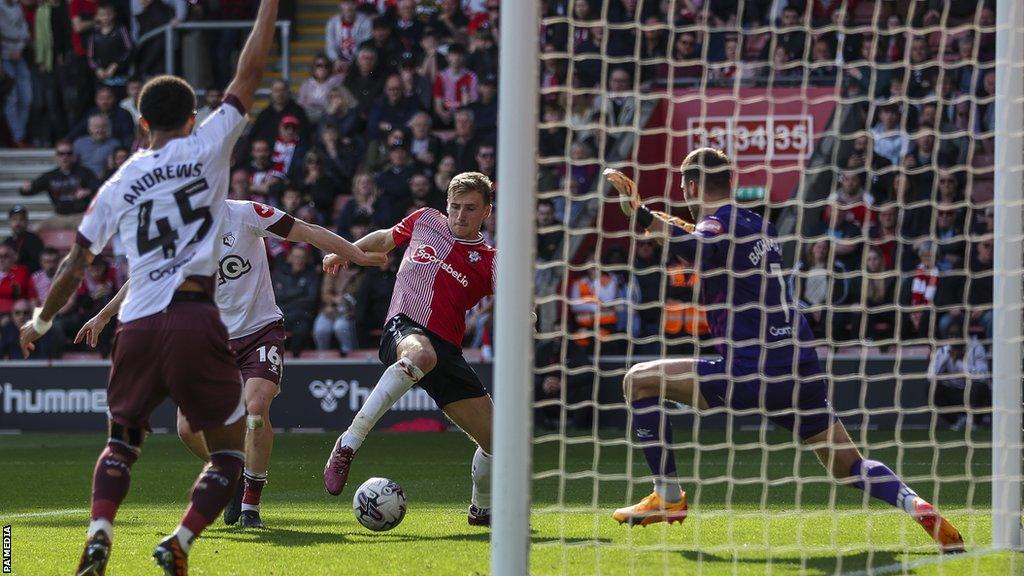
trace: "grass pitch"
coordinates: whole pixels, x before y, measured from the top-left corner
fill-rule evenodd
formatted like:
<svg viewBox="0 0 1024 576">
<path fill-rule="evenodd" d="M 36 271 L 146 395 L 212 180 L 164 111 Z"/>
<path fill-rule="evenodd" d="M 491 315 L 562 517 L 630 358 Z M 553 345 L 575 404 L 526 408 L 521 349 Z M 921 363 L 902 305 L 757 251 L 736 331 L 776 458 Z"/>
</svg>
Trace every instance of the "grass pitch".
<svg viewBox="0 0 1024 576">
<path fill-rule="evenodd" d="M 602 435 L 596 449 L 592 437 L 539 437 L 535 450 L 532 574 L 731 574 L 986 574 L 1009 576 L 1024 574 L 1024 555 L 984 551 L 990 542 L 989 452 L 968 447 L 963 434 L 938 433 L 942 451 L 927 447 L 928 433 L 869 434 L 870 456 L 896 465 L 921 495 L 932 500 L 957 524 L 967 541 L 968 555 L 942 559 L 922 530 L 904 515 L 877 501 L 865 508 L 863 492 L 845 487 L 833 488 L 810 452 L 793 450 L 789 435 L 768 433 L 764 451 L 760 434 L 731 434 L 728 439 L 739 448 L 730 451 L 723 431 L 700 433 L 701 450 L 689 447 L 676 451 L 685 488 L 690 494 L 691 516 L 682 524 L 629 529 L 610 520 L 611 509 L 637 500 L 650 490 L 647 481 L 628 482 L 627 470 L 640 479 L 647 473 L 640 452 L 630 455 L 621 434 Z M 278 434 L 263 505 L 267 531 L 245 531 L 216 522 L 194 545 L 190 566 L 194 575 L 304 575 L 353 574 L 382 575 L 485 574 L 489 572 L 489 530 L 466 525 L 473 446 L 460 434 L 374 434 L 361 449 L 346 491 L 337 499 L 324 494 L 320 472 L 335 435 Z M 11 525 L 13 573 L 21 575 L 70 574 L 85 538 L 92 467 L 104 440 L 101 435 L 31 435 L 0 437 L 0 462 L 4 468 L 0 524 Z M 110 576 L 159 573 L 149 559 L 154 544 L 177 524 L 200 465 L 172 435 L 150 436 L 133 471 L 132 490 L 117 519 Z M 371 533 L 360 526 L 350 512 L 353 488 L 372 475 L 396 479 L 406 490 L 410 511 L 402 524 L 388 533 Z M 813 476 L 798 487 L 792 480 L 795 471 Z M 988 443 L 987 433 L 975 433 L 974 442 Z M 690 431 L 679 430 L 677 442 Z"/>
</svg>

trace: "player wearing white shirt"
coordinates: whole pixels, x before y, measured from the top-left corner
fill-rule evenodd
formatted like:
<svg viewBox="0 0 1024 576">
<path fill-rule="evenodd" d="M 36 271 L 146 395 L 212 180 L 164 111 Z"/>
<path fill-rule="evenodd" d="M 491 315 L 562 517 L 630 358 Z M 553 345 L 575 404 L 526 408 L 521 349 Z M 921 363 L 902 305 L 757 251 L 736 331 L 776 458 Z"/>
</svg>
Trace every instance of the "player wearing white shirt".
<svg viewBox="0 0 1024 576">
<path fill-rule="evenodd" d="M 219 242 L 228 183 L 230 152 L 243 128 L 262 76 L 273 36 L 278 0 L 262 0 L 253 29 L 238 59 L 238 71 L 226 91 L 224 102 L 194 133 L 196 98 L 187 81 L 171 76 L 159 76 L 146 83 L 139 96 L 140 126 L 149 134 L 150 148 L 134 154 L 100 190 L 82 220 L 76 244 L 61 264 L 42 308 L 21 329 L 21 347 L 26 356 L 51 325 L 54 316 L 81 282 L 84 269 L 117 231 L 126 247 L 130 275 L 139 283 L 124 302 L 124 313 L 115 338 L 108 388 L 109 439 L 94 469 L 90 523 L 76 575 L 103 576 L 109 559 L 115 515 L 129 491 L 131 467 L 139 456 L 152 410 L 168 396 L 177 404 L 194 429 L 203 431 L 211 454 L 192 490 L 190 503 L 177 529 L 158 544 L 152 556 L 167 575 L 187 574 L 188 556 L 193 539 L 217 517 L 231 498 L 244 464 L 244 410 L 240 374 L 228 344 L 228 336 L 213 300 L 214 279 L 221 251 Z"/>
<path fill-rule="evenodd" d="M 387 260 L 384 254 L 366 254 L 344 239 L 319 226 L 307 223 L 273 207 L 250 201 L 227 200 L 224 204 L 224 222 L 217 241 L 221 250 L 215 299 L 230 339 L 229 343 L 245 385 L 246 427 L 244 482 L 224 511 L 225 523 L 234 524 L 241 520 L 242 527 L 265 528 L 260 513 L 261 494 L 266 481 L 273 440 L 273 431 L 269 414 L 270 404 L 280 391 L 285 333 L 282 312 L 276 304 L 264 238 L 269 237 L 297 242 L 307 242 L 343 260 L 365 265 L 381 265 Z M 82 327 L 76 339 L 95 346 L 98 336 L 134 291 L 136 284 L 133 276 L 104 309 Z M 205 462 L 210 456 L 202 431 L 194 430 L 180 409 L 178 415 L 178 433 L 190 450 Z"/>
</svg>

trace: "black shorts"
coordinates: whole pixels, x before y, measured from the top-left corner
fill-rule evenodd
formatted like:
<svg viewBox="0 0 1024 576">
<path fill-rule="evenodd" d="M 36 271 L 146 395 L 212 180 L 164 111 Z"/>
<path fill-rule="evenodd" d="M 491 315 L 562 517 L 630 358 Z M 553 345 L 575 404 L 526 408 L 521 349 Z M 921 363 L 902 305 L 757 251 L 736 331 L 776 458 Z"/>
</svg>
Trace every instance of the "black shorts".
<svg viewBox="0 0 1024 576">
<path fill-rule="evenodd" d="M 486 396 L 487 392 L 479 378 L 464 358 L 461 347 L 453 345 L 402 314 L 397 314 L 386 323 L 379 350 L 379 358 L 386 365 L 394 364 L 397 360 L 397 348 L 402 339 L 410 335 L 419 334 L 428 337 L 437 357 L 436 366 L 417 383 L 434 401 L 441 410 L 448 404 L 461 400 Z"/>
</svg>

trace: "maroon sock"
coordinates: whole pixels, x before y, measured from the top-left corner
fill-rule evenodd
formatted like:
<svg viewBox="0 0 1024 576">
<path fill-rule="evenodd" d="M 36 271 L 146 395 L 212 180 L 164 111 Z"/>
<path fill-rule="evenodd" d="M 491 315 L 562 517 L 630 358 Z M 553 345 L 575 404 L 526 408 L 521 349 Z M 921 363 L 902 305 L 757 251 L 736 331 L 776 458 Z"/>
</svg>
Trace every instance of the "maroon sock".
<svg viewBox="0 0 1024 576">
<path fill-rule="evenodd" d="M 220 451 L 210 454 L 210 461 L 197 480 L 193 488 L 191 502 L 180 524 L 192 532 L 192 537 L 198 536 L 223 510 L 235 493 L 237 484 L 244 465 L 244 453 L 236 451 Z"/>
<path fill-rule="evenodd" d="M 262 491 L 266 483 L 267 473 L 257 473 L 247 470 L 243 473 L 244 485 L 244 491 L 242 501 L 243 504 L 255 508 L 259 507 Z M 243 510 L 247 509 L 244 505 Z"/>
<path fill-rule="evenodd" d="M 129 491 L 131 467 L 138 458 L 138 454 L 126 444 L 115 441 L 109 441 L 98 459 L 94 471 L 92 492 L 91 515 L 92 520 L 101 519 L 113 522 L 119 507 Z"/>
</svg>

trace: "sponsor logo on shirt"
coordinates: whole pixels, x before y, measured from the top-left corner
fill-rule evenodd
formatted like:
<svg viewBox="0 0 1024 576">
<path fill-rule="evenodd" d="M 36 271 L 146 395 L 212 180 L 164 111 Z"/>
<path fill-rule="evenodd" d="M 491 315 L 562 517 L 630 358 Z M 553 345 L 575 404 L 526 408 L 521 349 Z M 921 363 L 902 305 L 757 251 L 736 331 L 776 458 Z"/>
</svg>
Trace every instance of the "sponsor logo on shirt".
<svg viewBox="0 0 1024 576">
<path fill-rule="evenodd" d="M 223 285 L 228 280 L 233 280 L 241 277 L 252 269 L 250 262 L 240 256 L 232 254 L 221 259 L 219 266 L 218 285 Z"/>
<path fill-rule="evenodd" d="M 439 267 L 450 275 L 461 285 L 465 288 L 469 286 L 468 277 L 457 270 L 450 264 L 438 258 L 436 249 L 426 244 L 422 244 L 414 250 L 409 258 L 410 261 L 417 264 L 425 264 L 436 263 Z"/>
</svg>

